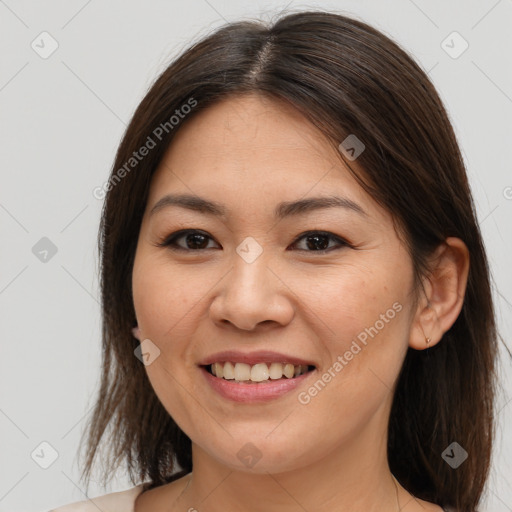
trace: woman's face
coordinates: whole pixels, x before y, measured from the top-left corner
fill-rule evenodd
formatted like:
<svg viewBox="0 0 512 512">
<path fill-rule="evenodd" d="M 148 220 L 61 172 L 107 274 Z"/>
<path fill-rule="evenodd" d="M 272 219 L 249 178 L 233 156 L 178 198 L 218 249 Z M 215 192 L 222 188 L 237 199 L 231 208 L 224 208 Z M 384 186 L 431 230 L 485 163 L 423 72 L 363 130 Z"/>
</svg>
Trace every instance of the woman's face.
<svg viewBox="0 0 512 512">
<path fill-rule="evenodd" d="M 411 302 L 413 283 L 412 260 L 394 230 L 391 216 L 374 202 L 350 175 L 333 149 L 303 117 L 288 106 L 252 94 L 219 102 L 188 121 L 177 134 L 153 178 L 138 242 L 133 272 L 133 299 L 144 352 L 148 353 L 145 369 L 157 396 L 181 429 L 191 438 L 197 452 L 215 463 L 253 472 L 280 472 L 303 467 L 334 453 L 383 449 L 393 388 L 407 349 L 414 313 Z M 216 204 L 223 212 L 222 216 L 189 201 L 189 208 L 168 202 L 151 213 L 153 208 L 165 195 L 184 195 Z M 232 377 L 229 362 L 234 364 L 234 376 L 239 380 L 266 378 L 265 367 L 273 378 L 257 383 L 242 383 L 208 374 L 202 364 L 216 361 L 226 377 Z M 297 378 L 278 377 L 286 362 L 305 362 L 315 369 Z M 339 197 L 338 205 L 327 207 L 308 201 Z M 174 246 L 157 246 L 179 230 L 191 230 L 174 239 Z"/>
</svg>

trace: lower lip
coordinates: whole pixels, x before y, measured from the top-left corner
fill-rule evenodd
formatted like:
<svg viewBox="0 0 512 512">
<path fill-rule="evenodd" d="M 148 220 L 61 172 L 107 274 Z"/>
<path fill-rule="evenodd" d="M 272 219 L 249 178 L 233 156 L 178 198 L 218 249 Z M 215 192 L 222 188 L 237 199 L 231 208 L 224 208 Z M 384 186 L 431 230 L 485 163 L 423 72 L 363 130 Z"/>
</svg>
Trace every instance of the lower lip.
<svg viewBox="0 0 512 512">
<path fill-rule="evenodd" d="M 209 373 L 204 367 L 199 367 L 209 385 L 220 395 L 235 402 L 266 402 L 278 398 L 295 389 L 313 374 L 315 370 L 306 373 L 290 379 L 269 380 L 261 383 L 251 384 L 238 383 L 233 380 L 228 380 L 216 377 Z"/>
</svg>

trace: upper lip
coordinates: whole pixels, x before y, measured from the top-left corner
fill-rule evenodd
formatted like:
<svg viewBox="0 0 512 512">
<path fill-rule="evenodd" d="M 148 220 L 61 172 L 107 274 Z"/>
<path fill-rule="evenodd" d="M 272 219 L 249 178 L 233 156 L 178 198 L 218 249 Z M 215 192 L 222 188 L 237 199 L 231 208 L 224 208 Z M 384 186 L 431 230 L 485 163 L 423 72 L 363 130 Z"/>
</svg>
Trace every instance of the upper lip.
<svg viewBox="0 0 512 512">
<path fill-rule="evenodd" d="M 238 362 L 253 365 L 260 363 L 272 362 L 283 363 L 290 363 L 296 365 L 307 365 L 316 366 L 314 363 L 295 356 L 285 354 L 272 351 L 264 351 L 242 352 L 233 350 L 229 350 L 216 353 L 208 356 L 198 363 L 200 366 L 206 366 L 215 363 L 225 362 L 229 361 L 234 363 Z"/>
</svg>

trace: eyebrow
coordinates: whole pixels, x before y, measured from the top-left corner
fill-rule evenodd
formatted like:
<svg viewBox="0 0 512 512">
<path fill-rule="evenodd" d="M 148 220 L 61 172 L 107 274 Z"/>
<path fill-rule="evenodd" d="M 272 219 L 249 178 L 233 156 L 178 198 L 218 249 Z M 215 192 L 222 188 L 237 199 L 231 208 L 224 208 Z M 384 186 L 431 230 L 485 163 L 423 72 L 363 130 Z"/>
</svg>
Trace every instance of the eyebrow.
<svg viewBox="0 0 512 512">
<path fill-rule="evenodd" d="M 368 215 L 362 207 L 357 203 L 345 197 L 333 196 L 321 196 L 293 201 L 279 203 L 274 211 L 274 217 L 278 219 L 305 214 L 315 210 L 337 207 L 348 209 L 364 216 Z M 150 216 L 163 209 L 170 206 L 176 206 L 209 215 L 215 216 L 226 219 L 228 215 L 228 211 L 225 206 L 217 202 L 204 199 L 198 196 L 186 194 L 168 194 L 160 199 L 153 207 L 150 212 Z"/>
</svg>

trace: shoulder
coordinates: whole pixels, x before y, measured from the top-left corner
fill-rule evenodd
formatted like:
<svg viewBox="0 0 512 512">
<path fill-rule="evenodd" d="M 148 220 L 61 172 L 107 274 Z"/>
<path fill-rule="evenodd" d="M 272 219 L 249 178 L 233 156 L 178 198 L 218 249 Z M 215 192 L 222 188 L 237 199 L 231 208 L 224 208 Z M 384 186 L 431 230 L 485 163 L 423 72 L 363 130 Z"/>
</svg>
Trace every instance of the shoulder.
<svg viewBox="0 0 512 512">
<path fill-rule="evenodd" d="M 133 512 L 135 500 L 138 495 L 142 493 L 143 488 L 143 484 L 124 491 L 107 494 L 102 496 L 96 497 L 62 506 L 48 512 L 98 512 L 99 509 L 103 512 Z"/>
</svg>

